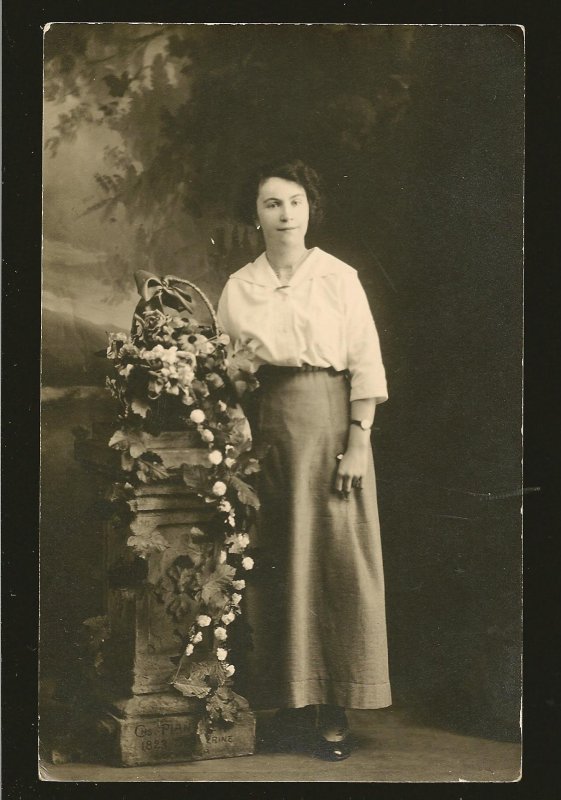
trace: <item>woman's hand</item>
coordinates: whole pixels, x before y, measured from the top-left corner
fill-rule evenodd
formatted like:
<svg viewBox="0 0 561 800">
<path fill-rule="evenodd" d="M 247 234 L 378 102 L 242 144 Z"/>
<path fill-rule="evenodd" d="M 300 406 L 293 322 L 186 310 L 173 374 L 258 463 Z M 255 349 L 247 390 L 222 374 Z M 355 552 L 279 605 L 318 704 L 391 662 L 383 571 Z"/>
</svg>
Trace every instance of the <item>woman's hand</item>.
<svg viewBox="0 0 561 800">
<path fill-rule="evenodd" d="M 352 488 L 360 489 L 362 480 L 366 472 L 368 453 L 368 448 L 362 446 L 358 447 L 350 446 L 339 460 L 335 481 L 335 490 L 347 496 L 348 496 Z"/>
</svg>

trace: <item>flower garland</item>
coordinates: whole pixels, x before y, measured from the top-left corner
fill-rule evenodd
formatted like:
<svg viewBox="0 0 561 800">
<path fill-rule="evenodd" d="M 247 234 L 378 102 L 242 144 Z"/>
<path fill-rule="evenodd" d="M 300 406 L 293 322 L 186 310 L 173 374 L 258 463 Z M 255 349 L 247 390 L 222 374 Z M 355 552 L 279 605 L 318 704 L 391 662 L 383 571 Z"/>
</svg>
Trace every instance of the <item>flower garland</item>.
<svg viewBox="0 0 561 800">
<path fill-rule="evenodd" d="M 133 482 L 146 483 L 180 478 L 188 488 L 197 493 L 214 511 L 205 531 L 193 526 L 186 564 L 174 564 L 155 591 L 159 598 L 168 601 L 167 610 L 178 621 L 199 610 L 184 634 L 183 647 L 170 683 L 184 695 L 204 699 L 206 715 L 202 720 L 198 732 L 206 732 L 218 723 L 231 723 L 248 703 L 229 688 L 235 671 L 228 648 L 229 627 L 240 614 L 246 573 L 254 567 L 254 559 L 246 553 L 250 543 L 249 531 L 260 502 L 248 478 L 260 469 L 257 453 L 253 450 L 248 422 L 238 403 L 239 392 L 259 386 L 253 371 L 251 350 L 241 351 L 228 359 L 229 336 L 183 315 L 147 304 L 135 314 L 135 327 L 131 336 L 111 332 L 106 355 L 113 364 L 113 376 L 107 378 L 107 386 L 121 405 L 121 425 L 108 444 L 121 452 L 121 467 L 132 478 L 122 487 L 130 492 Z M 185 464 L 174 470 L 165 467 L 160 456 L 149 449 L 149 435 L 157 435 L 165 430 L 195 430 L 207 451 L 207 464 Z M 156 533 L 130 536 L 127 542 L 141 558 L 169 547 L 163 535 Z"/>
</svg>

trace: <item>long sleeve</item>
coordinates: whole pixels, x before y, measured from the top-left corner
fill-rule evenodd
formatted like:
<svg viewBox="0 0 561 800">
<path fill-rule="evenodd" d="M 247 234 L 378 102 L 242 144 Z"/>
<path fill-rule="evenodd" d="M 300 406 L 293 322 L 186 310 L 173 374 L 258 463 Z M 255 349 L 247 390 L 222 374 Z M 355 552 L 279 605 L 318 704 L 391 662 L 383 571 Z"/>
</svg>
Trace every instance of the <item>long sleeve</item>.
<svg viewBox="0 0 561 800">
<path fill-rule="evenodd" d="M 354 271 L 345 282 L 345 318 L 347 345 L 347 364 L 351 377 L 351 401 L 366 398 L 374 398 L 378 404 L 388 399 L 387 383 L 382 358 L 378 333 L 370 309 L 367 297 L 357 275 Z"/>
</svg>

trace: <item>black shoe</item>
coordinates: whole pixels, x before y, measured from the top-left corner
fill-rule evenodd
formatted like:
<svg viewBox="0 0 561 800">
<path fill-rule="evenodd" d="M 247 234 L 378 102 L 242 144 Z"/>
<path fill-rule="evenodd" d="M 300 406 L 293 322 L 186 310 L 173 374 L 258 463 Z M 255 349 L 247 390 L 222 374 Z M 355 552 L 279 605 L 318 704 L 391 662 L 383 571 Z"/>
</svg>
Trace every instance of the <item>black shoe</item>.
<svg viewBox="0 0 561 800">
<path fill-rule="evenodd" d="M 316 744 L 313 750 L 313 756 L 320 759 L 333 762 L 345 760 L 352 754 L 353 749 L 351 737 L 348 733 L 341 741 L 330 741 L 321 736 L 318 737 Z"/>
</svg>

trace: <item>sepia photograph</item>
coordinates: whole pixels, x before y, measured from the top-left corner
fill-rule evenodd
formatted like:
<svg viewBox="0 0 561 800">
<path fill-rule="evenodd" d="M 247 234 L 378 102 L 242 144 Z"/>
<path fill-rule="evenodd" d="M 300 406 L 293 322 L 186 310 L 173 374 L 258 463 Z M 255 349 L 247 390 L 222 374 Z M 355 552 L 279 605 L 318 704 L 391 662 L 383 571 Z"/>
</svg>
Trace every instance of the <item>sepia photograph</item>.
<svg viewBox="0 0 561 800">
<path fill-rule="evenodd" d="M 251 782 L 508 783 L 522 779 L 522 503 L 523 223 L 525 44 L 521 25 L 67 22 L 50 22 L 44 29 L 43 82 L 39 778 L 59 782 Z"/>
</svg>

